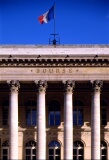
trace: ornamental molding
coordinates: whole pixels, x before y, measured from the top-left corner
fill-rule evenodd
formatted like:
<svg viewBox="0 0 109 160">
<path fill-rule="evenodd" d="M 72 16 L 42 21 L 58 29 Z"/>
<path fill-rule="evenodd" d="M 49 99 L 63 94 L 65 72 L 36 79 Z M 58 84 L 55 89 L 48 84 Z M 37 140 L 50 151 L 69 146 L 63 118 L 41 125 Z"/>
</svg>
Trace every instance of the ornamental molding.
<svg viewBox="0 0 109 160">
<path fill-rule="evenodd" d="M 34 58 L 36 57 L 32 58 L 31 57 L 29 58 L 15 58 L 17 59 L 10 57 L 12 58 L 7 57 L 9 58 L 2 58 L 0 55 L 0 67 L 108 67 L 109 65 L 109 58 L 108 56 L 104 58 L 90 58 L 92 57 L 87 58 L 79 57 L 79 56 L 76 58 L 72 56 L 71 58 L 66 56 L 66 57 L 67 58 L 63 57 L 58 58 L 58 56 L 54 58 L 51 57 L 47 58 L 46 57 L 42 58 Z"/>
</svg>

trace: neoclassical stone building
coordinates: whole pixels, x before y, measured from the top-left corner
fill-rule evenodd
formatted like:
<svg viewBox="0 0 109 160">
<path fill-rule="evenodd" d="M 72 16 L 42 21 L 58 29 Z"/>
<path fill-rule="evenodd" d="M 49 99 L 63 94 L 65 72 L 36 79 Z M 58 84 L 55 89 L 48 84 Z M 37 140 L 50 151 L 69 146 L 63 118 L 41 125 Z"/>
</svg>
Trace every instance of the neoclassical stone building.
<svg viewBox="0 0 109 160">
<path fill-rule="evenodd" d="M 9 159 L 13 160 L 17 159 L 24 160 L 22 159 L 31 160 L 40 159 L 58 160 L 63 159 L 68 160 L 72 159 L 77 160 L 86 160 L 90 159 L 97 160 L 101 159 L 104 160 L 109 159 L 109 45 L 81 45 L 73 46 L 75 45 L 43 46 L 28 46 L 0 46 L 0 158 L 5 160 Z"/>
</svg>

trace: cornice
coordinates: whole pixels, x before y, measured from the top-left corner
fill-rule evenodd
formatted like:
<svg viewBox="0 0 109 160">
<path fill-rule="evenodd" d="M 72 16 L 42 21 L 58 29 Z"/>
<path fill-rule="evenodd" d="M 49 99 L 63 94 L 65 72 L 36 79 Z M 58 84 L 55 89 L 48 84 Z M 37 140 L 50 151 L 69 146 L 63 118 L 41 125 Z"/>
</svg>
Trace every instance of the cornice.
<svg viewBox="0 0 109 160">
<path fill-rule="evenodd" d="M 1 45 L 0 48 L 0 67 L 46 67 L 73 67 L 71 66 L 76 67 L 78 66 L 83 67 L 100 67 L 108 67 L 109 65 L 109 45 L 55 45 L 57 46 L 49 45 Z"/>
<path fill-rule="evenodd" d="M 32 58 L 28 59 L 30 58 L 23 59 L 25 58 L 20 59 L 22 58 L 17 59 L 19 58 L 14 59 L 12 58 L 1 58 L 0 56 L 0 67 L 36 67 L 34 66 L 39 67 L 73 67 L 71 66 L 76 67 L 91 67 L 89 66 L 94 67 L 108 67 L 109 65 L 109 57 L 101 58 L 96 57 L 94 58 L 79 58 L 81 57 L 75 58 L 57 58 L 59 57 L 55 58 L 51 58 L 53 57 L 47 59 L 39 58 Z"/>
</svg>

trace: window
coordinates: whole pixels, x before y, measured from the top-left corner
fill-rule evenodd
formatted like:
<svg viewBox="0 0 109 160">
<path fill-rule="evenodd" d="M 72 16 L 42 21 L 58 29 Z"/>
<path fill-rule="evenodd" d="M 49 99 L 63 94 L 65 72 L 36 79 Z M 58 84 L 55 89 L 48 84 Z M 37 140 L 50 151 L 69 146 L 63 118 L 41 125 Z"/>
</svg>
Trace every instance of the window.
<svg viewBox="0 0 109 160">
<path fill-rule="evenodd" d="M 36 126 L 37 122 L 36 121 L 36 101 L 32 100 L 28 100 L 30 101 L 27 101 L 26 106 L 26 124 L 29 126 Z"/>
<path fill-rule="evenodd" d="M 60 103 L 56 100 L 54 100 L 50 102 L 49 105 L 49 125 L 52 126 L 56 126 L 60 125 Z"/>
<path fill-rule="evenodd" d="M 75 141 L 73 144 L 73 160 L 83 160 L 84 158 L 84 146 L 82 142 L 80 141 Z"/>
<path fill-rule="evenodd" d="M 8 125 L 8 116 L 9 112 L 8 114 L 9 110 L 9 101 L 7 100 L 3 102 L 2 106 L 3 106 L 2 110 L 3 120 L 2 118 L 3 122 L 2 121 L 3 125 Z"/>
<path fill-rule="evenodd" d="M 2 159 L 4 160 L 8 160 L 9 158 L 9 141 L 8 140 L 4 142 L 3 141 L 2 148 Z"/>
<path fill-rule="evenodd" d="M 106 160 L 107 158 L 107 146 L 106 142 L 102 141 L 101 142 L 101 160 Z"/>
<path fill-rule="evenodd" d="M 101 125 L 106 125 L 107 123 L 107 117 L 106 110 L 107 104 L 103 99 L 101 102 Z"/>
<path fill-rule="evenodd" d="M 27 142 L 25 146 L 25 148 L 26 160 L 36 160 L 36 142 L 31 140 Z"/>
<path fill-rule="evenodd" d="M 50 142 L 49 145 L 49 160 L 60 160 L 60 143 L 58 141 L 54 140 Z"/>
<path fill-rule="evenodd" d="M 76 126 L 82 126 L 83 124 L 83 103 L 81 101 L 77 100 L 75 101 L 74 102 L 73 118 L 73 125 Z"/>
</svg>

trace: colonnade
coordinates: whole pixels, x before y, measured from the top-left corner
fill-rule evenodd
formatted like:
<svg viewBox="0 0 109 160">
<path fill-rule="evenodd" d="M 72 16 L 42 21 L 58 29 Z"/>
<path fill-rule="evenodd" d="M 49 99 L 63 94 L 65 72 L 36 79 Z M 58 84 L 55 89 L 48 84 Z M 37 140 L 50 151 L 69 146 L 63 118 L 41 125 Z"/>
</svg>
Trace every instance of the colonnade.
<svg viewBox="0 0 109 160">
<path fill-rule="evenodd" d="M 64 86 L 64 159 L 66 160 L 73 159 L 73 109 L 73 96 L 72 96 L 74 89 L 75 85 L 75 81 L 68 81 L 70 80 L 63 82 Z M 91 117 L 91 159 L 96 160 L 100 159 L 100 90 L 104 82 L 97 80 L 92 82 L 91 81 L 93 90 L 92 96 Z M 41 81 L 35 82 L 38 90 L 37 93 L 37 158 L 38 160 L 42 159 L 46 159 L 46 130 L 45 119 L 46 121 L 45 112 L 45 97 L 47 85 L 47 81 L 43 81 L 39 80 Z M 13 81 L 13 80 L 9 82 L 10 92 L 10 106 L 9 113 L 10 111 L 9 118 L 9 132 L 10 130 L 9 139 L 10 144 L 9 159 L 11 160 L 18 159 L 18 92 L 20 85 L 19 81 Z"/>
</svg>

